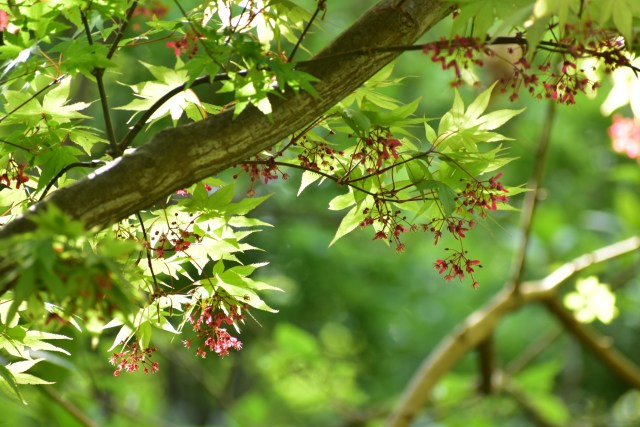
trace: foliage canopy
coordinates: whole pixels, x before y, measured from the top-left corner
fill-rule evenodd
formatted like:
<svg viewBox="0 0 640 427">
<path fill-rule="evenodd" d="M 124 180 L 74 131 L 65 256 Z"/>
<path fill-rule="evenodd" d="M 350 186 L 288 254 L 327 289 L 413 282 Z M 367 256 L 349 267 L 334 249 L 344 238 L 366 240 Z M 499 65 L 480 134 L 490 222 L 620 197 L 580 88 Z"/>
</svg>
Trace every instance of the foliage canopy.
<svg viewBox="0 0 640 427">
<path fill-rule="evenodd" d="M 637 101 L 620 88 L 636 86 L 638 36 L 634 24 L 640 16 L 640 3 L 631 0 L 581 1 L 382 1 L 325 49 L 317 51 L 305 45 L 333 4 L 318 0 L 309 11 L 292 1 L 218 1 L 28 0 L 0 4 L 0 115 L 0 147 L 2 226 L 0 233 L 0 346 L 5 364 L 0 364 L 0 383 L 6 394 L 22 401 L 21 385 L 50 383 L 30 372 L 52 352 L 69 353 L 55 341 L 70 338 L 69 326 L 97 340 L 105 335 L 114 340 L 109 353 L 116 377 L 122 372 L 158 372 L 155 338 L 161 331 L 178 336 L 175 340 L 198 356 L 226 356 L 241 349 L 240 328 L 259 311 L 277 312 L 264 299 L 264 294 L 281 289 L 254 276 L 265 263 L 254 262 L 255 234 L 270 225 L 251 213 L 267 201 L 268 182 L 300 177 L 298 194 L 332 182 L 339 192 L 329 202 L 329 210 L 344 212 L 331 244 L 357 229 L 368 229 L 371 236 L 399 252 L 410 251 L 406 235 L 422 233 L 437 253 L 428 263 L 445 279 L 479 287 L 478 270 L 484 260 L 468 248 L 467 235 L 496 210 L 514 210 L 508 199 L 531 190 L 534 205 L 539 184 L 509 186 L 503 183 L 503 169 L 514 160 L 507 152 L 513 138 L 500 129 L 525 108 L 493 108 L 501 92 L 513 102 L 526 97 L 570 106 L 592 96 L 611 72 L 617 83 L 604 107 L 611 111 Z M 387 64 L 405 51 L 418 51 L 451 75 L 451 106 L 438 118 L 426 118 L 420 110 L 421 97 L 405 103 L 388 94 L 387 88 L 405 84 Z M 579 320 L 613 319 L 613 301 L 591 311 L 588 303 L 595 298 L 610 301 L 611 293 L 594 278 L 594 284 L 564 298 Z M 638 123 L 619 117 L 611 132 L 617 150 L 640 159 Z M 440 21 L 450 23 L 450 37 L 417 44 L 416 39 Z M 469 103 L 462 100 L 461 86 L 483 87 Z M 511 284 L 517 289 L 523 278 L 517 268 Z M 499 71 L 481 78 L 485 66 Z M 560 423 L 567 416 L 549 412 Z M 584 296 L 590 289 L 601 297 Z M 380 27 L 380 21 L 400 24 Z"/>
</svg>

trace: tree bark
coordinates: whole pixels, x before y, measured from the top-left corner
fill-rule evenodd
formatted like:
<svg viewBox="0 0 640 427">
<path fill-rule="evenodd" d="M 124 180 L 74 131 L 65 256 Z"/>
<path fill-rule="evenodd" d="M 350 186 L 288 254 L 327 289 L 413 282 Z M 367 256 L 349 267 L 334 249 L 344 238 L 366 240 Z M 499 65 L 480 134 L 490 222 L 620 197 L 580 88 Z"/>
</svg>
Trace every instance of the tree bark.
<svg viewBox="0 0 640 427">
<path fill-rule="evenodd" d="M 44 201 L 31 208 L 27 214 L 8 223 L 0 231 L 0 239 L 32 229 L 34 224 L 28 219 L 32 213 L 52 203 L 69 215 L 84 222 L 87 227 L 105 227 L 150 206 L 179 189 L 216 174 L 268 148 L 309 123 L 356 89 L 379 70 L 395 58 L 399 53 L 374 53 L 366 55 L 344 55 L 343 53 L 382 47 L 412 44 L 426 31 L 451 12 L 451 3 L 444 0 L 382 0 L 306 64 L 300 67 L 319 79 L 315 86 L 320 96 L 316 99 L 307 93 L 289 94 L 282 98 L 272 98 L 272 117 L 268 118 L 251 107 L 233 120 L 231 111 L 194 123 L 164 130 L 155 135 L 147 144 L 116 160 L 73 185 L 58 190 Z"/>
</svg>

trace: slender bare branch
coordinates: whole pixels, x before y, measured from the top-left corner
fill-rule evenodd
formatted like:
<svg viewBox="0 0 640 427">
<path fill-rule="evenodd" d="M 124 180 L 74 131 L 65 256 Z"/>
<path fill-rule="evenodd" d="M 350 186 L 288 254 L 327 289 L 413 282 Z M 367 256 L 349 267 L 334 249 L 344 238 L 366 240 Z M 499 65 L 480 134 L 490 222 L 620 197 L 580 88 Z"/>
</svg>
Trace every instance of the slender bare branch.
<svg viewBox="0 0 640 427">
<path fill-rule="evenodd" d="M 528 185 L 529 191 L 525 197 L 522 210 L 520 217 L 520 241 L 518 246 L 512 263 L 509 284 L 515 288 L 519 287 L 522 280 L 525 266 L 528 243 L 530 236 L 540 188 L 542 184 L 546 156 L 550 143 L 552 126 L 555 118 L 556 104 L 551 101 L 547 103 L 547 111 L 545 117 L 538 147 L 535 158 L 534 168 Z"/>
<path fill-rule="evenodd" d="M 547 309 L 551 313 L 560 321 L 567 331 L 577 338 L 580 343 L 588 350 L 601 360 L 604 364 L 629 384 L 637 389 L 640 389 L 640 368 L 632 361 L 615 348 L 611 338 L 602 335 L 587 325 L 579 323 L 575 318 L 573 314 L 566 309 L 556 298 L 549 298 L 543 301 Z"/>
<path fill-rule="evenodd" d="M 495 354 L 493 340 L 493 334 L 491 334 L 479 344 L 477 348 L 479 359 L 480 383 L 479 382 L 478 390 L 483 394 L 490 395 L 494 390 L 494 386 L 493 382 L 494 372 L 496 368 L 495 363 Z"/>
<path fill-rule="evenodd" d="M 103 78 L 105 70 L 104 68 L 94 68 L 91 73 L 95 78 L 99 93 L 101 106 L 108 140 L 110 145 L 110 153 L 113 158 L 118 157 L 121 153 L 117 153 L 117 144 L 109 106 Z M 93 45 L 93 41 L 85 10 L 81 10 L 80 14 L 89 46 Z"/>
<path fill-rule="evenodd" d="M 117 152 L 122 153 L 128 148 L 147 122 L 156 111 L 170 99 L 188 88 L 211 82 L 212 78 L 209 76 L 205 76 L 198 78 L 189 86 L 185 83 L 178 86 L 172 89 L 159 98 L 150 108 L 146 110 L 131 128 L 124 138 L 117 144 Z M 214 77 L 213 80 L 218 81 L 222 80 L 224 77 L 228 78 L 227 74 L 222 74 Z"/>
<path fill-rule="evenodd" d="M 437 382 L 468 352 L 488 337 L 494 330 L 503 317 L 512 311 L 526 304 L 545 300 L 553 297 L 559 286 L 577 273 L 596 264 L 603 262 L 637 251 L 640 247 L 640 235 L 629 238 L 578 257 L 561 266 L 543 279 L 523 283 L 518 293 L 506 287 L 482 308 L 469 315 L 465 321 L 446 337 L 439 344 L 425 359 L 406 388 L 395 411 L 391 415 L 388 425 L 392 427 L 408 427 L 426 401 Z"/>
<path fill-rule="evenodd" d="M 502 389 L 505 393 L 514 399 L 525 411 L 536 425 L 540 427 L 561 427 L 563 426 L 549 419 L 549 417 L 540 409 L 535 405 L 531 398 L 527 395 L 526 391 L 522 389 L 512 382 L 507 381 L 503 386 Z"/>
<path fill-rule="evenodd" d="M 594 265 L 613 259 L 640 249 L 640 236 L 634 236 L 629 238 L 585 254 L 578 257 L 564 264 L 543 279 L 538 281 L 524 282 L 521 287 L 520 292 L 525 298 L 527 294 L 531 293 L 535 294 L 542 293 L 553 294 L 558 286 L 577 273 Z"/>
<path fill-rule="evenodd" d="M 440 49 L 446 49 L 463 47 L 462 43 L 469 43 L 471 40 L 467 38 L 464 42 L 453 40 L 445 40 L 427 43 L 411 45 L 402 45 L 378 47 L 366 47 L 362 49 L 355 49 L 338 53 L 327 57 L 311 59 L 310 62 L 327 62 L 336 59 L 350 56 L 369 55 L 377 53 L 423 51 L 430 47 L 436 47 Z M 540 41 L 536 48 L 539 51 L 544 51 L 563 54 L 580 57 L 591 57 L 603 59 L 607 53 L 594 49 L 583 49 L 579 54 L 570 45 L 554 41 Z M 514 37 L 510 36 L 492 37 L 488 36 L 484 42 L 479 39 L 472 41 L 479 46 L 517 45 L 527 47 L 529 43 L 526 37 Z M 625 67 L 632 70 L 636 73 L 640 72 L 640 69 L 628 61 L 621 59 L 619 66 Z M 615 51 L 620 54 L 623 51 Z"/>
<path fill-rule="evenodd" d="M 88 162 L 75 162 L 67 165 L 61 170 L 52 178 L 44 189 L 41 196 L 40 195 L 39 201 L 43 200 L 46 196 L 52 187 L 52 186 L 56 184 L 57 180 L 65 174 L 70 170 L 77 167 L 93 167 L 93 168 L 104 165 L 104 162 L 101 160 L 92 160 Z"/>
<path fill-rule="evenodd" d="M 320 11 L 326 11 L 326 0 L 318 0 L 317 6 L 315 11 L 305 26 L 295 45 L 292 50 L 287 59 L 290 63 L 293 59 L 302 41 L 306 35 L 308 31 L 317 17 Z"/>
<path fill-rule="evenodd" d="M 58 405 L 79 422 L 81 426 L 90 427 L 97 427 L 97 424 L 92 421 L 87 414 L 86 414 L 76 406 L 70 402 L 62 398 L 55 390 L 52 386 L 43 386 L 39 388 L 47 397 Z"/>
<path fill-rule="evenodd" d="M 504 371 L 505 375 L 512 376 L 516 374 L 522 370 L 530 363 L 553 343 L 562 335 L 562 330 L 559 329 L 548 332 L 544 335 L 533 342 L 519 354 L 505 367 Z"/>
<path fill-rule="evenodd" d="M 115 37 L 107 54 L 107 59 L 111 59 L 117 50 L 120 41 L 124 35 L 124 33 L 138 5 L 138 1 L 134 0 L 131 5 L 128 9 L 126 13 L 125 17 L 121 23 L 116 33 Z"/>
<path fill-rule="evenodd" d="M 48 90 L 55 85 L 61 82 L 61 81 L 67 76 L 63 74 L 58 77 L 46 85 L 46 86 L 39 90 L 26 100 L 15 107 L 10 111 L 1 117 L 0 118 L 0 122 L 4 121 L 7 118 L 43 93 Z M 8 142 L 4 142 L 11 145 L 18 146 Z M 18 148 L 23 148 L 22 146 Z"/>
</svg>

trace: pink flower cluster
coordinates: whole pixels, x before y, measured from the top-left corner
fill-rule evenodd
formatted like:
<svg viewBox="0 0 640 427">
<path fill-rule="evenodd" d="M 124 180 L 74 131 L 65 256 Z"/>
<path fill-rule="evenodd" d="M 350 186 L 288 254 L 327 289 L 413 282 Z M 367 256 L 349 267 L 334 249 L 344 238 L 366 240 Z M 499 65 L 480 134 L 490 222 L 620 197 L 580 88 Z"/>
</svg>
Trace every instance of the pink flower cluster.
<svg viewBox="0 0 640 427">
<path fill-rule="evenodd" d="M 437 270 L 439 274 L 445 274 L 445 280 L 450 281 L 457 277 L 460 281 L 464 278 L 465 274 L 469 274 L 473 281 L 472 285 L 475 289 L 480 285 L 475 279 L 474 274 L 476 266 L 481 268 L 480 261 L 467 258 L 466 256 L 466 252 L 453 250 L 449 257 L 442 259 L 438 259 L 434 264 L 434 268 Z M 446 252 L 450 250 L 449 248 L 445 248 Z"/>
<path fill-rule="evenodd" d="M 509 200 L 506 194 L 508 191 L 499 180 L 503 175 L 501 171 L 500 173 L 486 181 L 479 181 L 475 180 L 467 183 L 465 189 L 459 193 L 456 199 L 460 204 L 458 208 L 460 212 L 465 211 L 473 215 L 477 209 L 482 217 L 486 217 L 486 210 L 497 210 L 497 203 L 505 203 Z"/>
<path fill-rule="evenodd" d="M 112 365 L 116 366 L 116 370 L 114 372 L 114 376 L 119 376 L 122 371 L 129 372 L 137 372 L 142 365 L 144 374 L 154 373 L 158 372 L 159 366 L 157 362 L 153 362 L 150 360 L 153 353 L 158 349 L 154 348 L 148 348 L 144 349 L 140 348 L 136 342 L 135 342 L 130 345 L 126 343 L 124 351 L 114 353 L 111 357 L 109 361 Z"/>
<path fill-rule="evenodd" d="M 188 319 L 196 333 L 196 338 L 202 340 L 202 344 L 196 349 L 196 354 L 204 359 L 207 355 L 207 351 L 213 352 L 221 357 L 229 355 L 229 349 L 234 349 L 238 351 L 242 349 L 242 342 L 229 334 L 225 328 L 221 328 L 222 324 L 233 325 L 236 320 L 242 320 L 243 316 L 238 306 L 232 305 L 228 307 L 228 314 L 220 309 L 221 302 L 208 300 L 197 307 Z M 186 348 L 190 348 L 194 339 L 187 339 L 182 342 Z M 246 304 L 243 308 L 247 308 Z"/>
<path fill-rule="evenodd" d="M 302 148 L 302 152 L 297 156 L 301 167 L 314 171 L 319 171 L 322 169 L 327 169 L 334 172 L 334 168 L 333 164 L 336 158 L 336 155 L 344 156 L 344 151 L 339 151 L 333 148 L 326 142 L 311 141 L 305 134 L 299 140 L 292 144 Z M 335 135 L 335 131 L 331 130 L 328 135 L 328 137 Z"/>
<path fill-rule="evenodd" d="M 406 216 L 403 216 L 401 210 L 391 211 L 385 201 L 380 200 L 376 200 L 375 205 L 373 209 L 365 208 L 362 213 L 368 216 L 358 224 L 362 229 L 377 223 L 379 228 L 372 240 L 389 240 L 390 243 L 394 243 L 396 247 L 396 251 L 399 253 L 403 252 L 405 248 L 405 244 L 401 242 L 401 235 L 410 231 L 415 231 L 418 227 L 408 223 Z M 410 228 L 405 227 L 403 223 L 407 224 Z"/>
<path fill-rule="evenodd" d="M 265 160 L 262 155 L 258 155 L 255 162 L 240 164 L 240 167 L 250 175 L 250 188 L 247 192 L 247 196 L 251 197 L 255 195 L 254 184 L 262 179 L 265 184 L 272 180 L 275 180 L 279 178 L 278 172 L 283 180 L 287 180 L 290 176 L 286 173 L 281 172 L 274 158 L 275 157 L 269 157 Z M 235 174 L 232 178 L 237 179 L 239 175 Z"/>
<path fill-rule="evenodd" d="M 179 39 L 174 41 L 167 42 L 166 46 L 173 49 L 175 55 L 179 57 L 183 54 L 187 54 L 187 58 L 191 59 L 195 56 L 198 51 L 198 41 L 201 37 L 201 35 L 195 33 L 189 32 Z"/>
<path fill-rule="evenodd" d="M 626 118 L 619 115 L 615 115 L 612 120 L 612 124 L 609 128 L 608 132 L 612 142 L 612 148 L 617 152 L 622 153 L 633 159 L 637 159 L 640 164 L 640 123 L 636 120 L 632 118 Z"/>
<path fill-rule="evenodd" d="M 29 176 L 25 175 L 24 170 L 27 165 L 26 163 L 22 164 L 18 164 L 15 160 L 11 159 L 7 168 L 7 171 L 0 176 L 0 183 L 5 183 L 9 188 L 11 185 L 11 181 L 15 179 L 15 188 L 19 189 L 22 184 L 29 181 Z"/>
<path fill-rule="evenodd" d="M 443 37 L 438 41 L 423 45 L 422 49 L 423 53 L 430 56 L 431 61 L 435 63 L 440 63 L 443 70 L 453 69 L 455 75 L 455 79 L 451 83 L 452 88 L 461 86 L 463 82 L 462 75 L 462 69 L 468 69 L 472 65 L 483 66 L 484 62 L 480 57 L 483 53 L 489 55 L 492 53 L 479 38 L 463 37 L 455 35 L 452 40 L 448 40 Z"/>
<path fill-rule="evenodd" d="M 372 174 L 380 173 L 382 169 L 383 163 L 390 161 L 394 161 L 399 158 L 399 154 L 396 150 L 402 146 L 401 140 L 396 139 L 389 131 L 379 128 L 375 128 L 364 136 L 359 137 L 358 142 L 352 156 L 352 162 L 361 162 L 367 167 L 367 171 Z"/>
<path fill-rule="evenodd" d="M 164 258 L 168 256 L 167 252 L 172 253 L 186 251 L 194 241 L 198 241 L 199 237 L 191 232 L 178 228 L 168 230 L 168 234 L 157 231 L 150 237 L 150 241 L 146 244 L 147 248 L 151 250 L 153 255 L 157 258 Z M 170 225 L 178 227 L 175 223 Z"/>
</svg>

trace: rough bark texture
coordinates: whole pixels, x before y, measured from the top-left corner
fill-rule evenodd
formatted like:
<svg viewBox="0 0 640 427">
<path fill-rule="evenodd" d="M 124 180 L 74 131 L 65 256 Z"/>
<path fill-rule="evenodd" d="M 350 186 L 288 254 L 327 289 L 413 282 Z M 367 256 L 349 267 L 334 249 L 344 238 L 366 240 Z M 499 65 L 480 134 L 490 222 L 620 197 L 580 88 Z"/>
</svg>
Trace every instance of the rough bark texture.
<svg viewBox="0 0 640 427">
<path fill-rule="evenodd" d="M 85 222 L 87 227 L 105 227 L 149 206 L 175 191 L 228 168 L 268 148 L 310 122 L 356 89 L 380 69 L 396 57 L 397 53 L 361 55 L 336 55 L 341 53 L 378 47 L 412 44 L 426 31 L 450 12 L 450 4 L 443 0 L 383 0 L 365 14 L 310 62 L 304 68 L 319 79 L 316 88 L 321 96 L 317 99 L 305 93 L 291 94 L 284 98 L 272 99 L 273 115 L 271 121 L 254 109 L 248 109 L 234 120 L 230 112 L 195 123 L 161 131 L 146 145 L 100 169 L 86 179 L 55 192 L 45 201 L 34 207 L 32 211 L 53 203 L 66 213 Z M 27 215 L 8 223 L 0 232 L 1 238 L 28 230 L 33 226 Z"/>
</svg>

